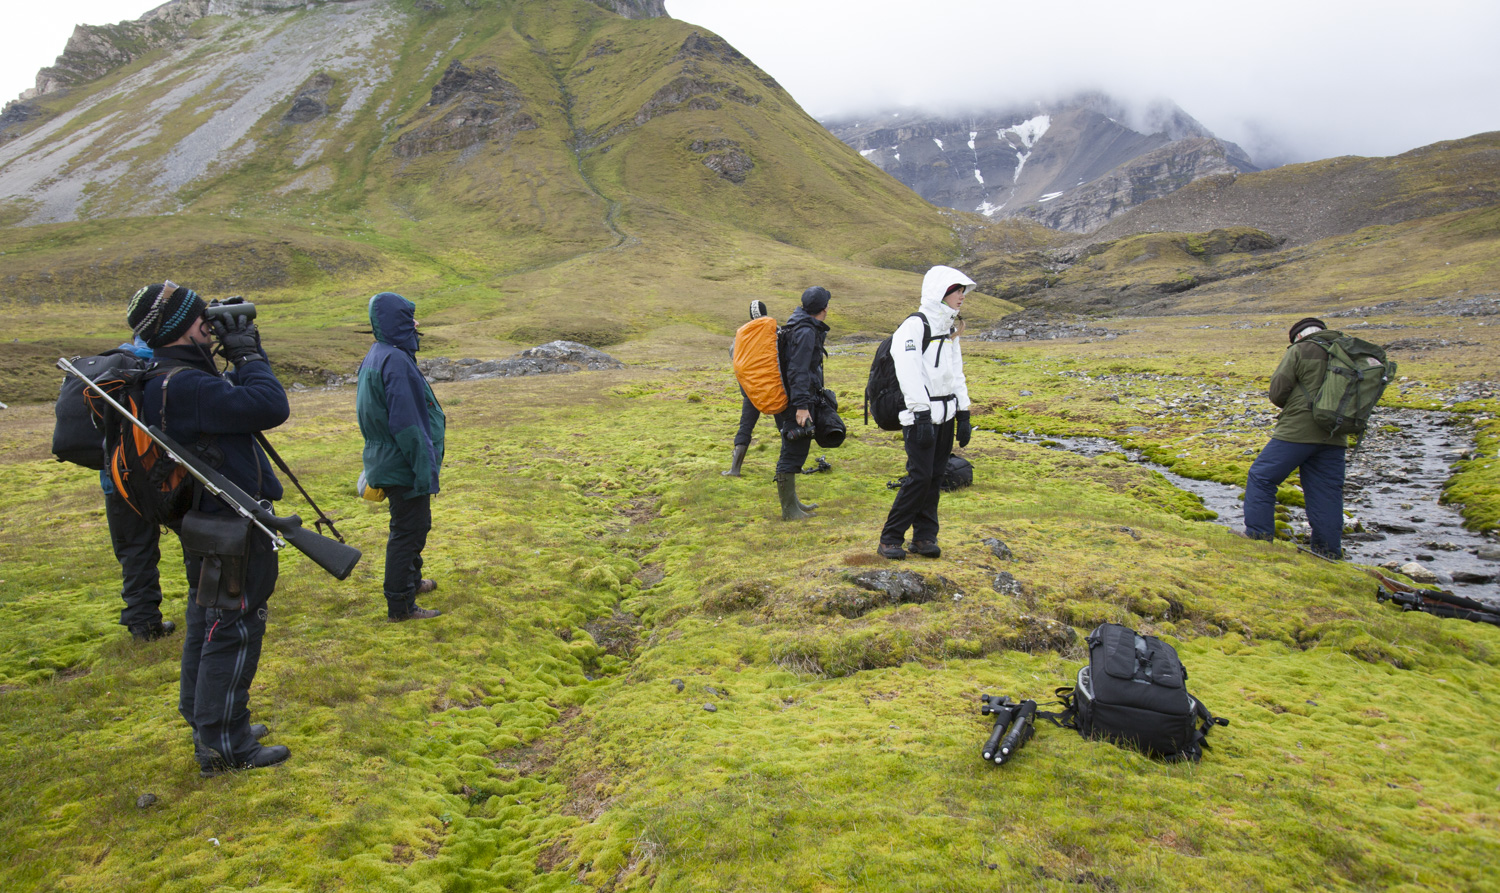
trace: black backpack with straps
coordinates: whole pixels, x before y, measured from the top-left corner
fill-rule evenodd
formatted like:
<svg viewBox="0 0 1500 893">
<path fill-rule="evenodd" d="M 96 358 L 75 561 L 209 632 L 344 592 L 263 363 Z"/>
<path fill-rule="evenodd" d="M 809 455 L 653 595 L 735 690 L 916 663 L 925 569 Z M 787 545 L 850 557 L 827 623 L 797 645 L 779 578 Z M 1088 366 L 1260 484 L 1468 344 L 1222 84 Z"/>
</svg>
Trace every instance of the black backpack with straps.
<svg viewBox="0 0 1500 893">
<path fill-rule="evenodd" d="M 1214 725 L 1228 725 L 1228 720 L 1216 717 L 1186 690 L 1187 671 L 1170 645 L 1153 636 L 1143 636 L 1118 623 L 1101 624 L 1087 638 L 1090 654 L 1088 665 L 1079 670 L 1076 687 L 1056 691 L 1065 709 L 1059 713 L 1037 713 L 1063 727 L 1074 729 L 1086 738 L 1105 739 L 1167 761 L 1199 761 L 1208 735 Z"/>
<path fill-rule="evenodd" d="M 899 417 L 906 405 L 891 353 L 894 333 L 879 344 L 873 358 L 865 392 L 865 424 L 873 418 L 879 428 L 889 431 L 899 431 L 903 428 Z M 923 333 L 921 351 L 923 356 L 933 340 L 947 341 L 948 334 L 934 337 L 925 314 L 918 312 L 906 318 L 917 317 L 923 322 Z M 942 348 L 941 344 L 934 365 L 940 360 Z"/>
</svg>

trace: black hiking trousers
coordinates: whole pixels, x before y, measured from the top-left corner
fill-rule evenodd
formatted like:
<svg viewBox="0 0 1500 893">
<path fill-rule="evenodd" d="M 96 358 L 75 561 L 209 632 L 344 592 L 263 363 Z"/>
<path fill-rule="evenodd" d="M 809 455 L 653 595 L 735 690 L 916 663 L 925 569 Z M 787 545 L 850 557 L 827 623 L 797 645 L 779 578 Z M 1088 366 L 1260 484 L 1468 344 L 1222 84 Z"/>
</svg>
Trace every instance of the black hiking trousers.
<svg viewBox="0 0 1500 893">
<path fill-rule="evenodd" d="M 756 409 L 741 387 L 740 392 L 742 396 L 741 414 L 738 428 L 733 441 L 733 446 L 748 446 L 751 442 L 754 429 L 761 415 L 760 411 Z"/>
<path fill-rule="evenodd" d="M 781 439 L 781 447 L 776 468 L 776 474 L 798 474 L 805 463 L 813 443 L 813 437 L 805 437 L 797 439 L 790 439 L 783 435 Z M 779 431 L 796 430 L 796 408 L 791 407 L 774 417 Z"/>
<path fill-rule="evenodd" d="M 407 617 L 414 608 L 423 565 L 422 553 L 432 526 L 430 493 L 406 499 L 411 487 L 385 487 L 390 515 L 384 579 L 384 592 L 390 618 Z"/>
<path fill-rule="evenodd" d="M 938 507 L 941 494 L 940 484 L 953 448 L 955 431 L 955 420 L 951 419 L 936 427 L 935 445 L 926 449 L 914 448 L 909 436 L 910 427 L 903 430 L 907 458 L 905 479 L 894 500 L 880 538 L 882 544 L 902 545 L 907 530 L 911 529 L 913 542 L 936 542 L 939 530 Z"/>
<path fill-rule="evenodd" d="M 243 593 L 244 609 L 204 608 L 196 600 L 202 557 L 184 556 L 189 586 L 186 627 L 181 665 L 179 712 L 198 734 L 200 742 L 234 763 L 241 763 L 256 751 L 257 743 L 250 731 L 249 690 L 257 672 L 268 615 L 267 603 L 279 576 L 278 556 L 265 535 L 253 530 Z"/>
<path fill-rule="evenodd" d="M 143 520 L 118 494 L 110 481 L 104 492 L 106 517 L 114 553 L 121 567 L 123 608 L 120 614 L 120 624 L 134 630 L 158 626 L 162 620 L 160 605 L 162 598 L 159 573 L 160 550 L 159 545 L 160 528 Z"/>
</svg>

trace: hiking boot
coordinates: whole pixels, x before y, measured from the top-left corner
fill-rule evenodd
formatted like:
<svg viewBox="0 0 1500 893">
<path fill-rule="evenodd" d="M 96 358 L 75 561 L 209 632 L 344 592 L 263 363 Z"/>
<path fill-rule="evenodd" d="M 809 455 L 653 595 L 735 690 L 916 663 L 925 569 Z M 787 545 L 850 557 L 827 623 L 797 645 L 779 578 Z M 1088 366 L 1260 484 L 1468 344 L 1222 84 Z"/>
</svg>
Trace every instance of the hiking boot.
<svg viewBox="0 0 1500 893">
<path fill-rule="evenodd" d="M 778 473 L 775 477 L 776 484 L 784 521 L 800 520 L 815 517 L 797 498 L 796 489 L 796 473 Z"/>
<path fill-rule="evenodd" d="M 129 627 L 130 632 L 134 640 L 142 642 L 153 641 L 172 634 L 175 630 L 175 622 L 168 620 L 158 620 L 153 622 Z"/>
<path fill-rule="evenodd" d="M 935 541 L 913 541 L 910 547 L 909 551 L 927 558 L 938 558 L 941 554 L 941 550 Z"/>
<path fill-rule="evenodd" d="M 878 550 L 878 554 L 888 559 L 897 560 L 903 560 L 907 554 L 905 549 L 900 544 L 880 543 Z"/>
<path fill-rule="evenodd" d="M 209 778 L 233 771 L 239 771 L 270 767 L 286 761 L 290 755 L 289 748 L 283 745 L 276 745 L 265 747 L 257 744 L 255 750 L 243 759 L 237 760 L 226 760 L 210 749 L 205 748 L 213 757 L 207 762 L 200 762 L 200 777 Z"/>
<path fill-rule="evenodd" d="M 203 745 L 196 729 L 193 729 L 192 736 L 195 758 L 201 767 L 208 764 L 217 759 L 217 754 Z M 250 724 L 249 730 L 253 739 L 257 742 L 269 734 L 269 729 L 265 724 Z"/>
<path fill-rule="evenodd" d="M 434 609 L 426 609 L 414 606 L 410 612 L 404 615 L 387 617 L 388 622 L 402 622 L 415 619 L 429 619 L 437 617 L 441 615 L 441 611 Z"/>
<path fill-rule="evenodd" d="M 748 449 L 748 444 L 736 444 L 733 448 L 731 459 L 731 468 L 720 473 L 725 476 L 741 477 L 741 466 Z"/>
<path fill-rule="evenodd" d="M 416 590 L 417 594 L 425 594 L 435 591 L 438 587 L 437 581 L 430 579 L 421 579 Z"/>
</svg>

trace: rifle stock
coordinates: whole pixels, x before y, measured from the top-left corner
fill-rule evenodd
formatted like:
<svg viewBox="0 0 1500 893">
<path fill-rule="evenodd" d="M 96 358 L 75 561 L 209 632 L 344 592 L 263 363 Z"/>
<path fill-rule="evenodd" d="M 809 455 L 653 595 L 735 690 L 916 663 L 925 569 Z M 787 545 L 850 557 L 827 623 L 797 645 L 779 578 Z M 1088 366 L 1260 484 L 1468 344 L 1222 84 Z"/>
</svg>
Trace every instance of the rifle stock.
<svg viewBox="0 0 1500 893">
<path fill-rule="evenodd" d="M 347 579 L 362 556 L 361 551 L 303 526 L 300 516 L 279 517 L 263 509 L 258 515 L 263 524 L 276 531 L 290 544 L 316 564 L 340 581 Z"/>
</svg>

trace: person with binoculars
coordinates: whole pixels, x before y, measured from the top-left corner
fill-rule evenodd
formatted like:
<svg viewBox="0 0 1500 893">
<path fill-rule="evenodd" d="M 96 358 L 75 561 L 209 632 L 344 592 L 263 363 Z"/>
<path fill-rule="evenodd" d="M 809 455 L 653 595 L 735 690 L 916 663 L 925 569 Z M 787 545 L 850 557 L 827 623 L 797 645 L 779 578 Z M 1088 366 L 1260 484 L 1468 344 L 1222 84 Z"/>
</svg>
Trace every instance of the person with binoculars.
<svg viewBox="0 0 1500 893">
<path fill-rule="evenodd" d="M 291 414 L 287 394 L 271 368 L 254 321 L 254 305 L 235 299 L 210 307 L 191 289 L 166 281 L 142 287 L 128 302 L 127 324 L 154 352 L 154 365 L 147 371 L 142 403 L 144 422 L 160 429 L 257 500 L 272 502 L 283 496 L 282 486 L 256 439 L 257 433 L 281 425 Z M 179 691 L 179 711 L 193 731 L 195 757 L 205 777 L 234 769 L 251 769 L 280 764 L 290 756 L 288 747 L 260 745 L 266 726 L 250 724 L 249 690 L 257 671 L 268 614 L 267 604 L 278 578 L 278 557 L 268 536 L 249 528 L 245 555 L 239 561 L 220 564 L 184 549 L 189 592 Z M 191 515 L 223 518 L 234 513 L 215 496 L 197 489 Z M 216 346 L 233 368 L 220 374 L 216 360 Z M 183 538 L 182 522 L 171 526 Z"/>
<path fill-rule="evenodd" d="M 797 477 L 808 456 L 815 431 L 814 414 L 824 398 L 823 360 L 826 354 L 824 346 L 829 327 L 826 322 L 831 292 L 820 286 L 811 286 L 802 293 L 800 306 L 791 315 L 784 327 L 784 378 L 789 402 L 787 408 L 775 417 L 782 440 L 775 476 L 783 520 L 800 520 L 811 517 L 816 504 L 801 504 L 796 493 Z"/>
</svg>

